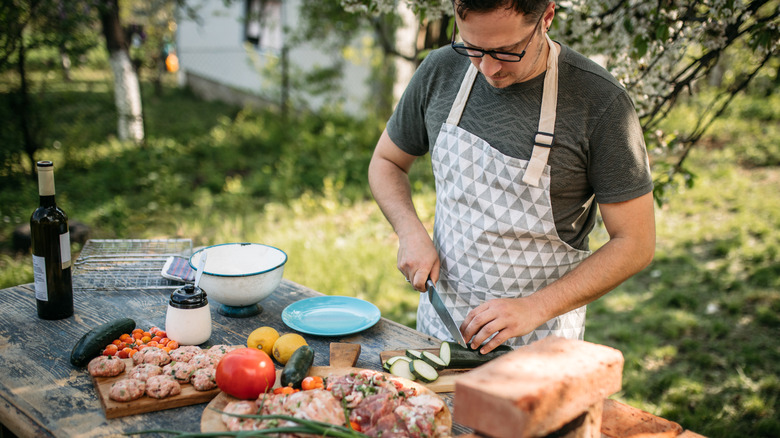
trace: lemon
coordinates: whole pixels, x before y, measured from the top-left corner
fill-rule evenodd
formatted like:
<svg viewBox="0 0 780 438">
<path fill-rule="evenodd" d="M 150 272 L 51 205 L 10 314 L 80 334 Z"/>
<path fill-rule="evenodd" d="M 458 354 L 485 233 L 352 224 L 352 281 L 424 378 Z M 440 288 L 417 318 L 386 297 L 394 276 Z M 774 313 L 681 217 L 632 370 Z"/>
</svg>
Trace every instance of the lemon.
<svg viewBox="0 0 780 438">
<path fill-rule="evenodd" d="M 274 344 L 280 336 L 278 332 L 274 328 L 265 326 L 256 329 L 251 333 L 247 339 L 247 347 L 254 349 L 259 349 L 271 356 Z"/>
<path fill-rule="evenodd" d="M 279 337 L 273 345 L 273 356 L 280 364 L 285 365 L 296 350 L 302 346 L 308 345 L 305 339 L 301 335 L 294 333 L 288 333 Z"/>
</svg>

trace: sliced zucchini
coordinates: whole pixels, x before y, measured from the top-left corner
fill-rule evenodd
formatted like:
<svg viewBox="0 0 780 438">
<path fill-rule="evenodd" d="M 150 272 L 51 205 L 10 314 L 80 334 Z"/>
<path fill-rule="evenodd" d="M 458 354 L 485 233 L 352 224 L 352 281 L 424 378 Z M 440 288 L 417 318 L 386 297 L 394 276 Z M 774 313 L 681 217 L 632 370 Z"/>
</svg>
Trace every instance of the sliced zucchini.
<svg viewBox="0 0 780 438">
<path fill-rule="evenodd" d="M 451 359 L 451 353 L 450 344 L 447 342 L 442 342 L 440 346 L 439 357 L 444 364 L 445 367 L 449 366 Z"/>
<path fill-rule="evenodd" d="M 434 368 L 434 369 L 439 370 L 443 369 L 446 366 L 439 356 L 428 351 L 422 351 L 422 359 Z"/>
<path fill-rule="evenodd" d="M 411 370 L 410 363 L 404 360 L 396 360 L 390 367 L 389 371 L 393 375 L 411 380 L 417 380 Z"/>
<path fill-rule="evenodd" d="M 422 353 L 417 350 L 409 349 L 405 351 L 405 355 L 413 360 L 420 359 L 422 359 Z"/>
<path fill-rule="evenodd" d="M 387 359 L 383 364 L 383 368 L 389 371 L 391 366 L 397 361 L 402 360 L 400 361 L 411 362 L 412 359 L 404 355 L 405 356 L 397 355 L 399 356 L 394 356 Z"/>
<path fill-rule="evenodd" d="M 428 383 L 435 381 L 439 376 L 437 371 L 429 364 L 423 360 L 416 359 L 409 363 L 409 368 L 412 374 L 418 379 L 423 382 Z"/>
</svg>

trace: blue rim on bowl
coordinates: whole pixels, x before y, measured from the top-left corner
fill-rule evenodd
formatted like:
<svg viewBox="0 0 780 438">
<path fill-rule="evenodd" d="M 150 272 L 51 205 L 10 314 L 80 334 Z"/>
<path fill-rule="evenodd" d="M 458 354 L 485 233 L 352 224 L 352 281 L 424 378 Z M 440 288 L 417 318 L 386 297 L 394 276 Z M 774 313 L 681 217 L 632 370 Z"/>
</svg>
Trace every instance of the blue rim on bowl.
<svg viewBox="0 0 780 438">
<path fill-rule="evenodd" d="M 274 266 L 260 271 L 248 273 L 234 274 L 225 274 L 215 273 L 204 270 L 204 274 L 221 277 L 238 277 L 251 276 L 273 271 L 286 264 L 288 257 L 286 253 L 282 250 L 273 246 L 257 243 L 251 243 L 246 242 L 242 243 L 228 243 L 213 245 L 203 248 L 193 253 L 188 262 L 192 269 L 197 271 L 197 265 L 193 261 L 197 258 L 199 261 L 202 253 L 210 249 L 231 245 L 246 246 L 250 245 L 255 246 L 260 246 L 272 249 L 277 251 L 283 255 L 283 260 Z"/>
</svg>

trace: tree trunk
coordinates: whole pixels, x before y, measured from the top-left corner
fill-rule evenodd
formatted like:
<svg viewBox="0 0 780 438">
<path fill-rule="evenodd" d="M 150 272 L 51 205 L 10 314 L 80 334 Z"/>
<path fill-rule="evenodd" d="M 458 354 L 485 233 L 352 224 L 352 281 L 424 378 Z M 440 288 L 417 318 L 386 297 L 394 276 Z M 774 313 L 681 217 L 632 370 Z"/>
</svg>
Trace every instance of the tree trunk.
<svg viewBox="0 0 780 438">
<path fill-rule="evenodd" d="M 29 88 L 26 73 L 26 51 L 25 42 L 20 39 L 18 50 L 17 70 L 20 77 L 19 104 L 18 114 L 25 152 L 31 162 L 31 169 L 34 176 L 36 172 L 34 153 L 40 148 L 32 132 L 30 117 L 34 117 L 30 107 Z"/>
<path fill-rule="evenodd" d="M 144 139 L 144 131 L 141 98 L 139 80 L 130 58 L 128 48 L 119 18 L 118 0 L 105 0 L 101 9 L 101 20 L 104 34 L 109 54 L 109 61 L 115 78 L 115 102 L 118 114 L 118 139 L 123 140 L 132 140 L 140 144 Z"/>
</svg>

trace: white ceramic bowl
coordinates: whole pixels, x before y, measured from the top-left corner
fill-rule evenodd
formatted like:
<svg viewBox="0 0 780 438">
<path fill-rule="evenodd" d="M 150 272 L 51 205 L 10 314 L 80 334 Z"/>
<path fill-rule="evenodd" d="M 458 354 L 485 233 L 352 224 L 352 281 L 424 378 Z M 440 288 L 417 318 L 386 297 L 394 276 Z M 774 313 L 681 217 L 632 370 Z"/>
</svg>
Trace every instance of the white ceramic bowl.
<svg viewBox="0 0 780 438">
<path fill-rule="evenodd" d="M 253 306 L 271 294 L 281 283 L 284 266 L 287 260 L 287 254 L 279 249 L 268 245 L 253 243 L 228 243 L 206 247 L 194 253 L 190 258 L 189 263 L 192 268 L 196 270 L 203 254 L 207 254 L 206 263 L 199 287 L 206 292 L 208 299 L 215 301 L 226 306 L 237 307 Z"/>
</svg>

